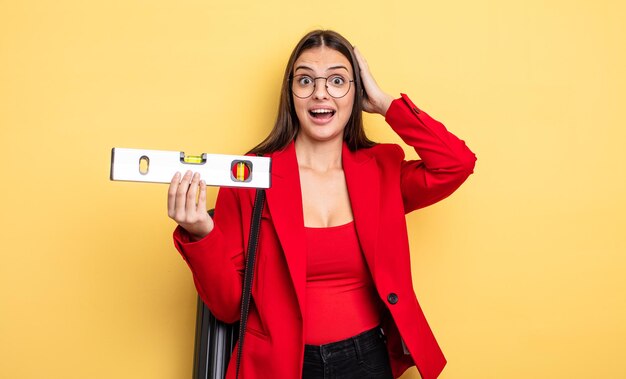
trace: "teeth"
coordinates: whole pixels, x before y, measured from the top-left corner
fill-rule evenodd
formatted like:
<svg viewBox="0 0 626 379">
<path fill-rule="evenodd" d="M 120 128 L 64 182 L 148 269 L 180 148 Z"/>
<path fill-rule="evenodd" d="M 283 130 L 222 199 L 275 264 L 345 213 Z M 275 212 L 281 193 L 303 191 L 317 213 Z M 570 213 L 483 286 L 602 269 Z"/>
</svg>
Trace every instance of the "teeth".
<svg viewBox="0 0 626 379">
<path fill-rule="evenodd" d="M 328 109 L 315 109 L 310 111 L 312 113 L 332 113 L 335 111 Z"/>
</svg>

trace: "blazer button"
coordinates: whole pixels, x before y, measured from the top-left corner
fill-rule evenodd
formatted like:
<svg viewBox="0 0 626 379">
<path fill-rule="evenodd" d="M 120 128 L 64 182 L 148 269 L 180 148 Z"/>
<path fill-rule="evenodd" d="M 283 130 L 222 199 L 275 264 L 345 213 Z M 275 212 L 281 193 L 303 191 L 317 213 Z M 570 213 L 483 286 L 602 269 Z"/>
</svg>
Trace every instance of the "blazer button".
<svg viewBox="0 0 626 379">
<path fill-rule="evenodd" d="M 398 301 L 398 297 L 397 294 L 393 293 L 390 293 L 387 298 L 388 302 L 393 305 L 394 303 L 395 305 Z"/>
</svg>

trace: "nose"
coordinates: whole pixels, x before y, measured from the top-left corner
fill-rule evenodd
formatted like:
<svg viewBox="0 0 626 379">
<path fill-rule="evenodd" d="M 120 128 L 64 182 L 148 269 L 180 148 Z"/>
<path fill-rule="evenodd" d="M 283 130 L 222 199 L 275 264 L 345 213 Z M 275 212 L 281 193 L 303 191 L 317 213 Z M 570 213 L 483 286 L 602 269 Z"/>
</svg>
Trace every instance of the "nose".
<svg viewBox="0 0 626 379">
<path fill-rule="evenodd" d="M 314 87 L 313 97 L 317 99 L 324 99 L 329 97 L 328 90 L 327 92 L 326 78 L 320 77 L 322 78 L 316 78 L 316 83 Z"/>
</svg>

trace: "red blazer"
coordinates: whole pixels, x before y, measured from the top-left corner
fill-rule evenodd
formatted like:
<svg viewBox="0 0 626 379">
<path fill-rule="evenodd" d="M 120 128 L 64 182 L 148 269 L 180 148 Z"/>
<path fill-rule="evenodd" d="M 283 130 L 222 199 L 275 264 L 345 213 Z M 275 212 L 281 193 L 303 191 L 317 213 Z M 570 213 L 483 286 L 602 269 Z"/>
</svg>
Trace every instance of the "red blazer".
<svg viewBox="0 0 626 379">
<path fill-rule="evenodd" d="M 435 379 L 442 370 L 446 361 L 430 329 L 413 291 L 409 248 L 405 214 L 443 199 L 460 186 L 473 171 L 476 158 L 463 142 L 414 105 L 406 95 L 392 102 L 385 119 L 407 144 L 414 147 L 422 160 L 405 161 L 402 148 L 393 144 L 380 144 L 371 148 L 350 151 L 344 143 L 342 160 L 358 237 L 378 293 L 385 306 L 383 325 L 394 377 L 399 377 L 409 366 L 416 365 L 423 379 Z M 294 143 L 272 154 L 271 188 L 266 190 L 267 202 L 262 214 L 260 238 L 250 311 L 240 372 L 241 378 L 301 378 L 304 344 L 306 264 L 305 234 L 299 176 Z M 175 245 L 191 269 L 198 292 L 217 318 L 227 322 L 239 320 L 242 286 L 242 273 L 255 191 L 251 189 L 222 188 L 219 192 L 215 209 L 215 229 L 201 241 L 190 243 L 185 231 L 179 227 L 174 234 Z M 227 379 L 235 378 L 234 358 L 227 371 Z"/>
</svg>

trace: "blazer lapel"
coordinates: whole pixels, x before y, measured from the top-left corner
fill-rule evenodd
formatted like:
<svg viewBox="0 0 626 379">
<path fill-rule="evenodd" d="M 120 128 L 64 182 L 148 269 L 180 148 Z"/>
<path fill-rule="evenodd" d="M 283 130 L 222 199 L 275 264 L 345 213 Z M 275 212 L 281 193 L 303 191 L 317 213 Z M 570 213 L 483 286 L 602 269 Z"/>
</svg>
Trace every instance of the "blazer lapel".
<svg viewBox="0 0 626 379">
<path fill-rule="evenodd" d="M 306 250 L 302 200 L 298 165 L 295 152 L 295 146 L 292 141 L 284 150 L 272 153 L 272 187 L 266 190 L 267 204 L 274 226 L 284 252 L 302 314 L 304 315 L 306 279 Z"/>
<path fill-rule="evenodd" d="M 380 180 L 378 166 L 375 159 L 363 150 L 350 151 L 344 142 L 342 155 L 343 165 L 349 195 L 356 228 L 361 247 L 374 280 L 376 283 L 376 266 L 375 261 L 379 227 L 380 199 Z"/>
</svg>

